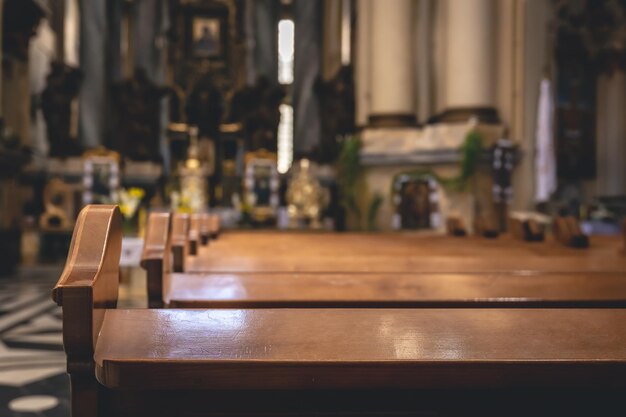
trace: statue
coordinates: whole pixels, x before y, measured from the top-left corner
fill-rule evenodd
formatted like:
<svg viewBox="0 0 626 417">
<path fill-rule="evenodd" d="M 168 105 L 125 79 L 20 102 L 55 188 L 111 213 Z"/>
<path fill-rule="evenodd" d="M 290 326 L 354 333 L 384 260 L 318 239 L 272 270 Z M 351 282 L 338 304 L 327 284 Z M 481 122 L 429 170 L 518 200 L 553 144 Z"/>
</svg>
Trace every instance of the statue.
<svg viewBox="0 0 626 417">
<path fill-rule="evenodd" d="M 77 98 L 82 80 L 82 73 L 79 69 L 66 65 L 61 62 L 52 62 L 51 70 L 47 78 L 47 84 L 41 95 L 42 109 L 46 124 L 50 156 L 63 158 L 71 156 L 77 156 L 81 154 L 82 150 L 76 139 L 71 137 L 72 102 Z"/>
<path fill-rule="evenodd" d="M 223 112 L 223 99 L 222 94 L 210 73 L 205 73 L 194 86 L 187 100 L 186 106 L 187 120 L 189 125 L 193 125 L 198 127 L 198 133 L 200 138 L 207 137 L 217 139 L 219 135 L 219 127 L 221 123 Z"/>
<path fill-rule="evenodd" d="M 6 0 L 2 5 L 3 9 L 2 18 L 2 51 L 4 55 L 16 58 L 22 61 L 26 61 L 28 57 L 30 39 L 36 35 L 37 28 L 46 14 L 39 2 L 31 0 Z"/>
<path fill-rule="evenodd" d="M 231 112 L 231 121 L 242 123 L 248 150 L 253 151 L 263 149 L 273 152 L 277 152 L 277 133 L 280 120 L 280 112 L 279 107 L 286 94 L 283 87 L 273 85 L 267 77 L 259 77 L 255 86 L 247 86 L 236 92 L 233 98 Z"/>
<path fill-rule="evenodd" d="M 317 78 L 314 88 L 319 101 L 321 114 L 321 125 L 322 131 L 320 144 L 317 150 L 317 155 L 319 162 L 330 163 L 335 161 L 339 153 L 339 148 L 337 142 L 339 136 L 351 135 L 356 131 L 355 120 L 355 93 L 354 86 L 353 71 L 351 66 L 343 66 L 332 79 L 325 81 Z"/>
<path fill-rule="evenodd" d="M 120 152 L 123 156 L 135 161 L 144 161 L 161 162 L 162 158 L 160 151 L 160 133 L 161 99 L 172 92 L 170 88 L 158 86 L 148 79 L 147 73 L 142 69 L 137 69 L 132 79 L 125 80 L 113 86 L 113 102 L 117 117 L 117 129 L 116 141 L 113 145 L 114 149 Z"/>
<path fill-rule="evenodd" d="M 295 228 L 300 227 L 301 224 L 308 224 L 309 228 L 318 229 L 321 227 L 320 216 L 325 205 L 328 199 L 318 180 L 313 177 L 310 172 L 310 163 L 308 159 L 300 159 L 300 170 L 292 179 L 287 190 L 288 211 L 290 227 Z"/>
</svg>

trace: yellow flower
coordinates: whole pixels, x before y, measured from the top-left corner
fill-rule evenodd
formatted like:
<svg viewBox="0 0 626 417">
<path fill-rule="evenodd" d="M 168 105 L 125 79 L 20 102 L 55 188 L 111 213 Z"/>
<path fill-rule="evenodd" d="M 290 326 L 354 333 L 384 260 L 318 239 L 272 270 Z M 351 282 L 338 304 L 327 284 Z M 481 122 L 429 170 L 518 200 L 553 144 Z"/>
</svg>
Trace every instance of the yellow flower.
<svg viewBox="0 0 626 417">
<path fill-rule="evenodd" d="M 128 190 L 128 194 L 132 197 L 139 199 L 143 198 L 145 196 L 145 192 L 143 189 L 136 187 L 132 187 Z"/>
</svg>

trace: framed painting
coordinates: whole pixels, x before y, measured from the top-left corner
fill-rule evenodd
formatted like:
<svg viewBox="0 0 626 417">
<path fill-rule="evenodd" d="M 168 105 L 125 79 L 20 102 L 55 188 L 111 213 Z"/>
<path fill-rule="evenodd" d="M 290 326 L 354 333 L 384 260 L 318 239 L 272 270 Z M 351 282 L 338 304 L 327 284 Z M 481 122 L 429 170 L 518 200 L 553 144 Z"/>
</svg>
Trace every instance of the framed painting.
<svg viewBox="0 0 626 417">
<path fill-rule="evenodd" d="M 226 60 L 228 41 L 228 18 L 227 10 L 221 9 L 197 9 L 193 8 L 188 10 L 186 16 L 187 48 L 187 56 L 191 59 L 219 61 Z"/>
</svg>

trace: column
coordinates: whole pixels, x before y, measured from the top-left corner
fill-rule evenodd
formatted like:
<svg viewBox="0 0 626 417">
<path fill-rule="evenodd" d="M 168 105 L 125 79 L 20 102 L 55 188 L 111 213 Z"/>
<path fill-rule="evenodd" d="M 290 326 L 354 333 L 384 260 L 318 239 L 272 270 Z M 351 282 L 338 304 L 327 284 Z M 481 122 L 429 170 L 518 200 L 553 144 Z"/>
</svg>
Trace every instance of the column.
<svg viewBox="0 0 626 417">
<path fill-rule="evenodd" d="M 298 156 L 309 152 L 319 145 L 321 136 L 320 115 L 318 101 L 314 94 L 314 85 L 320 74 L 321 51 L 321 39 L 322 3 L 315 1 L 296 1 L 293 8 L 295 27 L 294 83 L 292 88 L 293 94 L 294 124 L 294 155 Z"/>
<path fill-rule="evenodd" d="M 413 0 L 370 1 L 371 47 L 370 51 L 371 83 L 370 89 L 371 95 L 371 103 L 369 121 L 371 126 L 410 126 L 416 124 L 415 107 L 414 69 L 413 4 Z"/>
<path fill-rule="evenodd" d="M 103 143 L 106 120 L 106 65 L 107 23 L 106 2 L 82 0 L 81 5 L 81 41 L 80 45 L 81 51 L 81 68 L 84 74 L 79 100 L 80 104 L 79 124 L 81 143 L 87 147 L 95 147 Z"/>
<path fill-rule="evenodd" d="M 472 116 L 478 116 L 481 121 L 490 122 L 498 122 L 497 112 L 494 107 L 495 101 L 495 93 L 496 75 L 494 54 L 495 48 L 495 5 L 493 0 L 447 0 L 446 45 L 446 110 L 442 116 L 442 121 L 465 121 Z"/>
</svg>

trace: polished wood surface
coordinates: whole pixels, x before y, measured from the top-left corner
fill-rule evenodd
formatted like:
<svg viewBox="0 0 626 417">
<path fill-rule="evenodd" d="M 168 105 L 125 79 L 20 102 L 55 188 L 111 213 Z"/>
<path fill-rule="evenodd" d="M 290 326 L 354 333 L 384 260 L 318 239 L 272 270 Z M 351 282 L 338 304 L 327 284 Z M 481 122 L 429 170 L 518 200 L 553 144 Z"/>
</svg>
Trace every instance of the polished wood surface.
<svg viewBox="0 0 626 417">
<path fill-rule="evenodd" d="M 171 246 L 170 235 L 171 217 L 170 213 L 150 213 L 147 222 L 142 255 L 140 265 L 146 270 L 147 276 L 147 283 L 148 303 L 151 308 L 158 308 L 163 306 L 163 288 L 169 287 L 170 261 Z"/>
<path fill-rule="evenodd" d="M 210 215 L 207 213 L 200 213 L 200 227 L 199 225 L 201 244 L 206 246 L 209 242 L 211 237 L 211 224 Z"/>
<path fill-rule="evenodd" d="M 121 215 L 117 206 L 99 206 L 89 205 L 82 210 L 77 219 L 66 264 L 61 276 L 53 290 L 52 295 L 56 303 L 63 307 L 63 343 L 67 358 L 67 370 L 70 375 L 71 389 L 71 408 L 73 416 L 96 416 L 100 405 L 98 399 L 98 386 L 95 379 L 93 356 L 105 315 L 106 308 L 114 308 L 117 302 L 120 258 L 122 237 Z"/>
<path fill-rule="evenodd" d="M 209 221 L 210 233 L 212 238 L 215 239 L 220 235 L 221 231 L 221 219 L 219 215 L 213 214 L 209 216 Z"/>
<path fill-rule="evenodd" d="M 118 389 L 330 389 L 492 388 L 568 386 L 605 387 L 626 385 L 626 309 L 596 309 L 561 310 L 557 309 L 495 310 L 491 309 L 261 309 L 257 310 L 108 310 L 95 353 L 97 379 L 106 387 Z"/>
<path fill-rule="evenodd" d="M 276 273 L 206 273 L 202 274 L 173 274 L 170 278 L 170 284 L 164 295 L 164 303 L 173 308 L 278 308 L 301 307 L 317 308 L 340 307 L 366 307 L 370 308 L 399 307 L 425 308 L 429 307 L 446 308 L 473 307 L 499 308 L 540 307 L 626 307 L 626 275 L 605 273 L 551 273 L 517 274 L 490 273 L 478 274 L 391 273 L 355 274 Z"/>
<path fill-rule="evenodd" d="M 198 251 L 198 248 L 201 244 L 201 228 L 202 218 L 201 214 L 197 213 L 190 216 L 190 223 L 188 236 L 189 244 L 189 255 L 196 255 Z"/>
<path fill-rule="evenodd" d="M 152 309 L 116 310 L 121 244 L 121 214 L 114 206 L 87 206 L 78 217 L 66 266 L 52 296 L 63 309 L 63 335 L 72 389 L 72 413 L 74 417 L 176 416 L 311 415 L 337 416 L 370 415 L 438 415 L 450 403 L 456 403 L 470 387 L 473 400 L 455 409 L 455 414 L 473 415 L 477 407 L 506 413 L 509 404 L 528 403 L 527 390 L 551 389 L 547 393 L 594 393 L 586 404 L 603 404 L 602 398 L 616 405 L 626 389 L 626 309 L 600 308 L 500 308 L 400 308 Z M 309 273 L 294 273 L 286 267 L 277 272 L 196 273 L 167 274 L 167 216 L 154 215 L 147 232 L 142 262 L 144 266 L 161 262 L 162 285 L 169 296 L 189 285 L 187 299 L 209 289 L 208 298 L 234 300 L 245 292 L 247 299 L 345 300 L 378 300 L 388 297 L 400 299 L 471 300 L 475 305 L 512 294 L 530 302 L 536 293 L 557 304 L 562 298 L 590 302 L 608 295 L 623 298 L 622 273 L 610 273 L 610 268 L 621 267 L 614 239 L 593 239 L 590 250 L 575 250 L 551 243 L 525 246 L 506 239 L 416 239 L 412 236 L 351 234 L 334 239 L 322 234 L 282 235 L 243 233 L 230 235 L 199 249 L 199 256 L 185 256 L 182 260 L 202 259 L 213 252 L 238 259 L 246 269 L 259 259 L 272 265 L 301 267 L 300 259 L 318 259 L 321 266 Z M 529 270 L 478 273 L 352 272 L 347 274 L 324 271 L 342 260 L 378 267 L 377 262 L 411 259 L 416 250 L 420 261 L 435 255 L 451 260 L 480 258 L 484 265 L 510 253 L 509 266 L 516 257 L 580 264 L 605 261 L 605 268 L 595 272 L 550 272 Z M 185 246 L 186 234 L 179 230 L 170 235 Z M 497 401 L 503 396 L 521 392 L 515 401 Z M 532 405 L 543 404 L 534 391 Z M 414 400 L 407 402 L 400 397 L 404 391 Z M 362 405 L 375 397 L 377 406 Z M 211 286 L 193 289 L 193 283 Z M 182 286 L 175 280 L 189 280 Z"/>
<path fill-rule="evenodd" d="M 183 272 L 186 266 L 185 262 L 189 254 L 189 239 L 188 239 L 190 216 L 187 214 L 177 213 L 173 215 L 171 230 L 171 244 L 173 256 L 172 267 L 175 272 Z"/>
<path fill-rule="evenodd" d="M 449 273 L 454 272 L 470 273 L 540 271 L 545 272 L 626 272 L 626 259 L 620 250 L 619 237 L 592 237 L 589 249 L 578 249 L 566 247 L 551 239 L 544 242 L 522 242 L 505 235 L 493 240 L 475 236 L 452 238 L 447 236 L 394 233 L 369 234 L 365 233 L 344 233 L 340 234 L 308 233 L 249 232 L 229 232 L 209 247 L 200 249 L 198 256 L 186 258 L 186 272 L 320 272 L 328 273 L 389 272 Z"/>
</svg>

